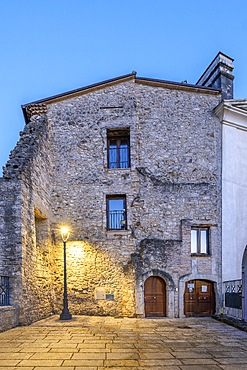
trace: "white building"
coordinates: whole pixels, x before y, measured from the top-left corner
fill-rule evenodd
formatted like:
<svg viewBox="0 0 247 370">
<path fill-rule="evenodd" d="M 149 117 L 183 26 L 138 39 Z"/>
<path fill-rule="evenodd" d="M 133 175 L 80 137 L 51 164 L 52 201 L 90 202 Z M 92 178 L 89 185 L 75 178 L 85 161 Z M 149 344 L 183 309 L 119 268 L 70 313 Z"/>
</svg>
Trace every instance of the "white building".
<svg viewBox="0 0 247 370">
<path fill-rule="evenodd" d="M 224 100 L 215 110 L 216 115 L 218 116 L 222 124 L 222 271 L 223 293 L 224 307 L 223 312 L 228 315 L 247 320 L 247 219 L 247 100 Z"/>
</svg>

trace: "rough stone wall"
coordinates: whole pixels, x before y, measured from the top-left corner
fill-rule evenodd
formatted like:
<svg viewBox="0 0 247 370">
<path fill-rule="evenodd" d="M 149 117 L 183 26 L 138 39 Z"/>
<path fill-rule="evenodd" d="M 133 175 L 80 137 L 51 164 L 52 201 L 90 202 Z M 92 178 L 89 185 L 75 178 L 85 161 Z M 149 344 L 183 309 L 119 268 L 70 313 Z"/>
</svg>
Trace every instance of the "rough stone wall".
<svg viewBox="0 0 247 370">
<path fill-rule="evenodd" d="M 209 279 L 219 284 L 221 271 L 220 216 L 220 124 L 212 112 L 220 100 L 220 94 L 206 93 L 136 83 L 134 77 L 127 82 L 119 83 L 68 99 L 60 100 L 42 106 L 40 113 L 33 116 L 21 134 L 21 138 L 5 167 L 3 184 L 19 184 L 10 212 L 19 211 L 19 256 L 16 258 L 21 284 L 13 290 L 19 295 L 19 320 L 22 325 L 61 310 L 63 294 L 63 248 L 59 231 L 60 225 L 67 224 L 72 232 L 67 245 L 68 256 L 67 260 L 69 305 L 72 313 L 131 316 L 144 314 L 143 293 L 145 278 L 152 275 L 160 275 L 166 280 L 168 288 L 169 317 L 182 315 L 184 284 L 191 279 Z M 107 129 L 130 128 L 131 168 L 107 170 Z M 128 231 L 106 231 L 106 195 L 126 194 Z M 192 225 L 210 225 L 210 255 L 206 257 L 190 257 L 190 231 Z M 217 303 L 218 307 L 220 290 L 217 284 Z"/>
<path fill-rule="evenodd" d="M 8 330 L 18 325 L 18 318 L 16 314 L 16 310 L 14 307 L 10 306 L 2 306 L 4 307 L 0 307 L 0 332 Z"/>
<path fill-rule="evenodd" d="M 88 314 L 97 313 L 134 316 L 135 312 L 134 274 L 133 267 L 129 268 L 131 253 L 135 250 L 133 238 L 129 237 L 130 231 L 116 236 L 112 232 L 106 233 L 106 194 L 129 194 L 127 201 L 129 209 L 135 194 L 133 187 L 132 170 L 112 171 L 107 171 L 106 132 L 109 122 L 113 122 L 110 127 L 128 127 L 135 122 L 135 109 L 129 90 L 133 89 L 132 84 L 122 84 L 120 88 L 112 88 L 67 101 L 51 105 L 48 109 L 48 119 L 53 127 L 53 134 L 52 141 L 56 176 L 55 180 L 52 205 L 54 217 L 54 228 L 58 229 L 61 224 L 68 224 L 72 231 L 71 240 L 87 242 L 89 256 L 85 253 L 88 266 L 84 274 L 83 260 L 72 266 L 68 258 L 68 271 L 73 268 L 73 273 L 82 278 L 74 279 L 72 285 L 68 277 L 68 286 L 75 286 L 69 293 L 69 299 L 73 306 L 74 311 Z M 114 301 L 94 300 L 95 291 L 103 289 L 109 286 L 109 294 L 114 294 Z M 73 289 L 82 292 L 83 281 L 87 281 L 89 294 L 87 300 L 83 295 L 77 294 L 77 308 Z M 59 272 L 61 278 L 54 282 L 56 292 L 61 291 L 62 264 Z M 97 256 L 97 269 L 94 264 L 95 252 Z M 61 300 L 61 293 L 56 296 Z M 118 108 L 106 108 L 110 106 Z M 119 108 L 124 104 L 124 108 Z"/>
<path fill-rule="evenodd" d="M 21 294 L 22 286 L 22 280 L 21 265 L 22 257 L 21 248 L 22 241 L 21 232 L 22 228 L 21 221 L 21 199 L 20 190 L 21 186 L 20 181 L 15 179 L 11 180 L 6 180 L 0 177 L 0 275 L 9 277 L 10 291 L 10 304 L 15 307 L 15 310 L 1 310 L 1 316 L 3 319 L 3 324 L 11 327 L 10 318 L 13 313 L 18 314 L 20 307 L 19 299 Z M 14 316 L 13 314 L 13 322 L 18 322 Z"/>
<path fill-rule="evenodd" d="M 220 100 L 219 95 L 148 86 L 130 81 L 49 105 L 47 114 L 49 123 L 53 126 L 52 150 L 54 154 L 55 178 L 52 205 L 55 229 L 66 222 L 72 229 L 72 240 L 82 241 L 106 254 L 116 269 L 117 279 L 127 286 L 133 287 L 133 274 L 129 274 L 128 266 L 134 266 L 137 279 L 149 271 L 162 270 L 173 283 L 173 290 L 179 287 L 179 280 L 185 277 L 206 278 L 218 282 L 221 270 L 220 255 L 220 130 L 218 119 L 213 115 L 213 110 Z M 130 128 L 131 168 L 107 170 L 107 128 Z M 128 231 L 122 232 L 106 231 L 106 195 L 126 194 L 128 218 Z M 211 225 L 211 255 L 204 258 L 190 257 L 190 229 L 191 225 Z M 78 292 L 83 279 L 78 279 L 72 283 L 68 281 L 73 308 L 79 312 L 90 312 L 89 304 L 84 301 L 77 295 L 78 306 L 76 309 L 76 297 L 72 298 L 72 285 Z M 122 292 L 122 302 L 128 301 L 131 308 L 128 315 L 136 315 L 136 310 L 132 303 L 135 299 L 132 287 L 128 293 Z M 91 279 L 91 293 L 105 285 L 105 280 L 97 277 L 93 278 L 87 273 L 86 281 Z M 101 276 L 106 267 L 100 263 L 95 271 L 96 276 Z M 73 266 L 74 274 L 79 277 L 83 270 L 80 262 L 77 269 Z M 184 229 L 185 235 L 181 232 L 183 220 L 189 220 L 190 226 Z M 116 304 L 116 314 L 122 314 L 125 305 Z M 62 278 L 55 280 L 55 291 L 59 292 Z M 178 298 L 174 298 L 177 303 L 174 309 L 178 316 Z M 91 312 L 99 312 L 94 302 L 90 305 L 96 307 Z M 128 273 L 121 274 L 127 269 Z"/>
<path fill-rule="evenodd" d="M 180 307 L 183 306 L 184 281 L 194 278 L 201 279 L 208 279 L 220 283 L 221 266 L 220 237 L 220 129 L 218 121 L 212 114 L 212 110 L 217 101 L 216 97 L 177 91 L 163 91 L 139 85 L 138 104 L 138 118 L 140 149 L 139 166 L 137 170 L 140 176 L 139 200 L 141 205 L 133 218 L 136 216 L 138 226 L 135 230 L 135 234 L 141 239 L 146 231 L 149 241 L 144 239 L 153 248 L 153 255 L 164 256 L 157 261 L 153 258 L 146 259 L 142 257 L 143 251 L 142 242 L 139 254 L 145 261 L 144 271 L 155 271 L 158 267 L 160 272 L 164 271 L 169 274 L 167 280 L 174 284 L 175 299 Z M 193 225 L 210 225 L 210 256 L 203 258 L 190 256 L 190 230 Z M 220 284 L 216 289 L 217 305 L 218 310 L 220 295 Z M 153 105 L 147 106 L 146 101 L 151 101 Z M 175 316 L 178 315 L 178 307 L 175 307 Z M 187 220 L 187 228 L 182 220 Z M 143 274 L 143 266 L 138 273 Z M 143 280 L 139 281 L 143 290 Z M 153 243 L 154 239 L 158 239 L 158 243 Z M 184 312 L 181 308 L 180 315 Z"/>
<path fill-rule="evenodd" d="M 10 155 L 10 159 L 7 163 L 4 169 L 4 183 L 9 191 L 11 191 L 8 185 L 11 181 L 18 182 L 19 186 L 17 196 L 20 201 L 19 212 L 17 216 L 17 222 L 11 221 L 7 227 L 11 234 L 11 226 L 17 229 L 21 238 L 18 252 L 20 253 L 14 257 L 18 264 L 19 268 L 18 274 L 14 274 L 14 281 L 21 280 L 21 284 L 13 289 L 17 297 L 19 310 L 19 324 L 25 324 L 30 323 L 52 313 L 53 309 L 52 290 L 52 284 L 50 272 L 52 264 L 50 246 L 51 246 L 50 227 L 50 212 L 51 172 L 52 168 L 51 163 L 51 156 L 49 148 L 49 129 L 46 123 L 45 117 L 39 116 L 33 116 L 31 122 L 26 125 L 16 146 Z M 11 205 L 10 208 L 13 213 L 17 205 L 15 201 L 15 206 Z M 15 239 L 12 236 L 8 239 L 15 244 Z"/>
<path fill-rule="evenodd" d="M 99 315 L 124 316 L 132 316 L 135 311 L 135 276 L 132 266 L 121 266 L 117 261 L 110 257 L 106 251 L 102 248 L 84 241 L 72 241 L 67 243 L 67 274 L 70 311 L 74 314 Z M 60 313 L 62 305 L 63 293 L 63 247 L 62 243 L 57 243 L 54 250 L 56 258 L 56 263 L 53 270 L 56 301 L 55 312 Z M 128 273 L 128 279 L 125 277 Z"/>
</svg>

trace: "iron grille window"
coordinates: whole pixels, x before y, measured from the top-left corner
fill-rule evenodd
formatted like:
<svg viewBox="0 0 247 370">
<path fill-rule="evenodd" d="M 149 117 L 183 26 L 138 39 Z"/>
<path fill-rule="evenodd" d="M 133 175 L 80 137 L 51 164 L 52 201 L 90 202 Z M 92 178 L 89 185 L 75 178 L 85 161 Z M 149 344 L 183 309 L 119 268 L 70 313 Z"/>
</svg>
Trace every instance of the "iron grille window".
<svg viewBox="0 0 247 370">
<path fill-rule="evenodd" d="M 0 306 L 5 306 L 10 305 L 10 298 L 9 300 L 10 295 L 9 278 L 9 277 L 4 276 L 0 276 Z"/>
<path fill-rule="evenodd" d="M 130 143 L 129 130 L 108 130 L 107 134 L 108 144 L 107 142 L 108 156 L 108 167 L 109 169 L 120 168 L 129 168 L 130 166 Z"/>
<path fill-rule="evenodd" d="M 228 307 L 241 309 L 242 307 L 242 293 L 225 293 L 225 306 Z"/>
<path fill-rule="evenodd" d="M 201 227 L 192 227 L 191 230 L 191 253 L 194 254 L 202 254 L 206 255 L 209 254 L 209 228 Z"/>
<path fill-rule="evenodd" d="M 126 230 L 127 228 L 127 222 L 126 201 L 126 196 L 120 196 L 107 196 L 107 229 L 110 230 Z"/>
</svg>

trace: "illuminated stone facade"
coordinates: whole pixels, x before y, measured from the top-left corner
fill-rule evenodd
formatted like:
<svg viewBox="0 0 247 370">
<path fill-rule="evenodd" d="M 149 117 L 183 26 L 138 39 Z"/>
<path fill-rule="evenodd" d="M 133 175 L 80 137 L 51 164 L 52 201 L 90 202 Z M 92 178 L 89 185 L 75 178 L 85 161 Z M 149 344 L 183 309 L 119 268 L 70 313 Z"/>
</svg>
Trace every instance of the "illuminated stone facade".
<svg viewBox="0 0 247 370">
<path fill-rule="evenodd" d="M 214 285 L 217 312 L 221 304 L 221 128 L 213 109 L 222 101 L 221 91 L 207 86 L 180 84 L 138 77 L 133 73 L 121 77 L 23 106 L 26 124 L 19 141 L 4 169 L 4 178 L 0 183 L 1 188 L 16 187 L 11 192 L 11 200 L 6 194 L 1 204 L 10 204 L 8 213 L 2 224 L 7 234 L 13 225 L 9 218 L 14 208 L 16 221 L 12 236 L 2 238 L 0 273 L 9 275 L 12 286 L 11 303 L 16 308 L 19 323 L 26 324 L 53 313 L 61 312 L 63 294 L 63 246 L 59 231 L 61 225 L 67 224 L 71 231 L 67 247 L 67 265 L 69 306 L 72 314 L 128 316 L 145 316 L 144 281 L 151 276 L 160 276 L 166 282 L 166 317 L 184 316 L 184 298 L 185 283 L 194 279 L 210 280 Z M 128 130 L 130 143 L 130 165 L 125 168 L 109 168 L 107 153 L 107 137 L 109 130 Z M 107 197 L 119 195 L 126 200 L 126 223 L 123 229 L 111 230 L 107 226 Z M 209 231 L 209 250 L 206 256 L 191 256 L 191 226 L 207 227 Z"/>
</svg>

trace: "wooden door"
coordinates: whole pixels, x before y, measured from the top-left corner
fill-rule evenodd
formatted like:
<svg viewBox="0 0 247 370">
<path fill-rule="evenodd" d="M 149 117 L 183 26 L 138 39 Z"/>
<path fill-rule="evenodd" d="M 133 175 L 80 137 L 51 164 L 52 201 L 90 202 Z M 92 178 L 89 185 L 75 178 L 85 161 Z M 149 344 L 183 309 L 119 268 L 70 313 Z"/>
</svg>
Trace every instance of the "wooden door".
<svg viewBox="0 0 247 370">
<path fill-rule="evenodd" d="M 145 312 L 145 316 L 148 317 L 162 317 L 166 316 L 166 284 L 162 278 L 155 276 L 153 276 L 148 278 L 145 282 L 144 289 L 144 296 Z"/>
<path fill-rule="evenodd" d="M 215 296 L 214 292 L 213 283 L 209 281 L 197 280 L 192 280 L 186 283 L 184 298 L 184 308 L 185 316 L 189 317 L 194 316 L 211 316 L 215 311 Z"/>
</svg>

